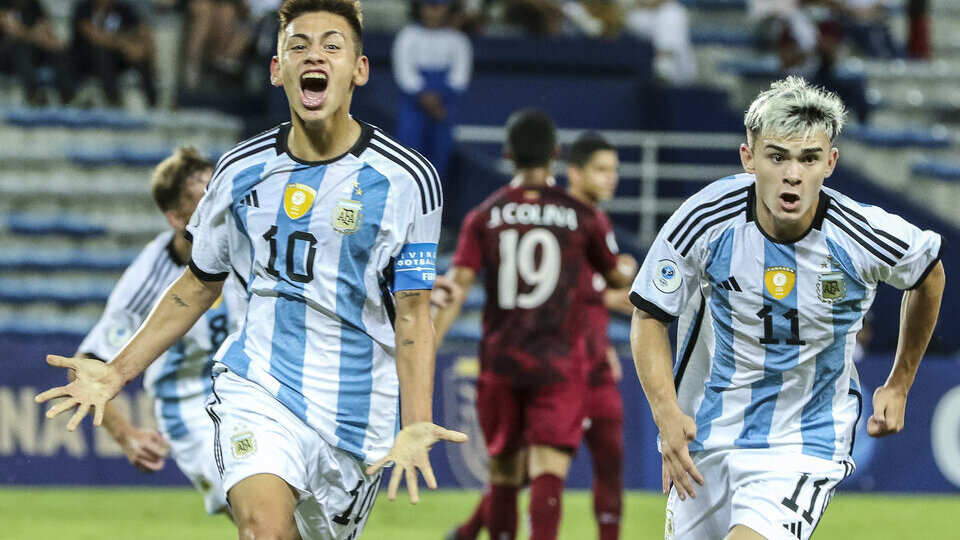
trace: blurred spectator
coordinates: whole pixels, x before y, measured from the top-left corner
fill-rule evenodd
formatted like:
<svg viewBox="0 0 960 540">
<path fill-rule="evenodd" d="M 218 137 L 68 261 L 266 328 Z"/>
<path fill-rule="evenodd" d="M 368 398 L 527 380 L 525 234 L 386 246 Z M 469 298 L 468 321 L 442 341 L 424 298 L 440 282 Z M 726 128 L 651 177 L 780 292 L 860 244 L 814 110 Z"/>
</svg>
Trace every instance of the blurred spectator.
<svg viewBox="0 0 960 540">
<path fill-rule="evenodd" d="M 123 0 L 81 0 L 75 7 L 72 20 L 75 59 L 85 73 L 99 79 L 110 105 L 118 106 L 121 102 L 117 75 L 126 70 L 135 70 L 138 74 L 149 106 L 155 106 L 157 102 L 154 59 L 154 44 L 151 30 L 142 20 L 131 5 Z"/>
<path fill-rule="evenodd" d="M 634 8 L 627 14 L 626 27 L 631 34 L 649 41 L 653 44 L 655 50 L 654 71 L 659 79 L 670 85 L 687 85 L 695 80 L 697 72 L 696 62 L 690 37 L 689 20 L 686 8 L 674 0 L 636 0 Z"/>
<path fill-rule="evenodd" d="M 27 103 L 31 105 L 45 105 L 45 96 L 40 87 L 37 70 L 42 67 L 52 68 L 54 72 L 54 82 L 64 103 L 69 102 L 73 94 L 71 78 L 68 73 L 69 63 L 65 45 L 55 33 L 46 12 L 39 0 L 0 0 L 0 70 L 17 73 L 23 85 Z"/>
<path fill-rule="evenodd" d="M 201 86 L 203 74 L 213 72 L 225 75 L 239 75 L 242 70 L 241 59 L 251 40 L 251 29 L 248 17 L 248 4 L 243 0 L 190 0 L 188 6 L 189 18 L 188 24 L 189 30 L 184 71 L 184 85 L 189 89 L 195 89 Z M 261 3 L 257 2 L 258 9 Z"/>
<path fill-rule="evenodd" d="M 910 58 L 921 59 L 926 59 L 930 57 L 929 34 L 929 7 L 928 0 L 908 0 L 907 5 L 907 14 L 909 22 L 909 26 L 907 48 L 907 53 Z"/>
<path fill-rule="evenodd" d="M 445 176 L 453 146 L 452 128 L 456 122 L 458 100 L 469 84 L 473 66 L 472 46 L 464 33 L 448 26 L 449 0 L 423 0 L 413 4 L 414 22 L 404 27 L 394 41 L 392 53 L 394 76 L 401 91 L 396 132 L 399 141 L 424 153 L 441 175 Z"/>
<path fill-rule="evenodd" d="M 818 35 L 818 31 L 815 23 L 801 8 L 802 0 L 749 0 L 748 9 L 748 22 L 753 26 L 757 48 L 762 51 L 769 52 L 775 51 L 780 45 L 784 31 L 789 32 L 798 47 L 806 53 L 812 52 L 816 46 Z"/>
<path fill-rule="evenodd" d="M 504 22 L 521 28 L 528 34 L 535 36 L 559 36 L 563 31 L 563 26 L 565 17 L 562 4 L 559 0 L 505 0 L 504 13 L 503 12 Z"/>
<path fill-rule="evenodd" d="M 567 18 L 585 34 L 592 37 L 613 38 L 618 37 L 623 29 L 625 23 L 623 10 L 617 0 L 567 0 L 562 7 Z"/>
<path fill-rule="evenodd" d="M 871 57 L 887 59 L 902 56 L 890 33 L 889 24 L 889 11 L 888 0 L 836 0 L 839 19 L 845 38 L 853 44 L 861 53 Z"/>
</svg>

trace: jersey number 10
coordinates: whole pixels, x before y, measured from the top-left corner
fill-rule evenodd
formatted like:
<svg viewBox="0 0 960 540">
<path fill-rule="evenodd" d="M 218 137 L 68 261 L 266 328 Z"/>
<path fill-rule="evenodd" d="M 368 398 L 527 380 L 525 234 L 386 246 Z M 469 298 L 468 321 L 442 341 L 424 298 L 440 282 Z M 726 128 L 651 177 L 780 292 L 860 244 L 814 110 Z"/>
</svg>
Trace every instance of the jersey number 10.
<svg viewBox="0 0 960 540">
<path fill-rule="evenodd" d="M 499 236 L 500 263 L 498 277 L 498 304 L 501 309 L 533 309 L 544 303 L 554 291 L 559 278 L 561 257 L 561 249 L 557 238 L 548 229 L 536 228 L 527 232 L 521 237 L 519 231 L 514 229 L 503 230 Z M 530 292 L 518 293 L 520 280 L 533 288 Z M 539 247 L 540 253 L 539 264 L 537 264 L 536 255 Z"/>
<path fill-rule="evenodd" d="M 286 256 L 286 273 L 290 280 L 300 283 L 307 283 L 313 280 L 314 276 L 313 268 L 317 250 L 316 246 L 317 241 L 315 236 L 305 231 L 294 231 L 287 237 Z M 278 248 L 276 236 L 279 229 L 275 224 L 262 237 L 268 242 L 270 250 L 266 272 L 275 278 L 280 280 L 280 272 L 276 267 Z M 304 272 L 300 272 L 295 266 L 295 255 L 298 241 L 307 244 L 306 255 L 304 259 Z"/>
</svg>

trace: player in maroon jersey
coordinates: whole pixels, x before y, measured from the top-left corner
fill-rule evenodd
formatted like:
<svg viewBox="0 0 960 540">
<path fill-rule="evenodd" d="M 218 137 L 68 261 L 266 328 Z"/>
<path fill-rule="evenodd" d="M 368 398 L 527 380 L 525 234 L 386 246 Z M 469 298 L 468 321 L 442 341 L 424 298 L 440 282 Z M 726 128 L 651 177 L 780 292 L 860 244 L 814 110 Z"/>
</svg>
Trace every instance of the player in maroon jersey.
<svg viewBox="0 0 960 540">
<path fill-rule="evenodd" d="M 483 315 L 483 337 L 479 351 L 481 371 L 478 380 L 478 415 L 490 458 L 490 496 L 487 526 L 492 539 L 515 538 L 517 522 L 517 494 L 527 472 L 530 479 L 531 540 L 556 539 L 560 516 L 560 499 L 571 456 L 581 439 L 587 380 L 584 295 L 578 286 L 586 263 L 613 287 L 622 288 L 630 284 L 633 272 L 624 271 L 606 239 L 603 219 L 597 210 L 555 186 L 551 165 L 558 152 L 554 124 L 544 112 L 527 108 L 512 115 L 507 124 L 508 134 L 504 155 L 515 163 L 516 177 L 468 214 L 462 227 L 450 275 L 461 288 L 467 291 L 482 270 L 487 297 Z M 435 324 L 438 340 L 446 333 L 462 306 L 462 296 L 436 314 Z"/>
<path fill-rule="evenodd" d="M 581 287 L 586 296 L 587 352 L 589 361 L 588 388 L 584 440 L 590 452 L 593 468 L 593 499 L 600 540 L 616 540 L 619 536 L 623 483 L 622 478 L 623 456 L 623 406 L 618 384 L 622 376 L 620 360 L 608 337 L 609 309 L 632 316 L 633 306 L 629 300 L 629 290 L 609 288 L 601 277 L 591 269 L 585 267 L 581 279 Z M 618 182 L 618 155 L 616 149 L 598 133 L 588 132 L 583 134 L 570 146 L 567 157 L 568 193 L 591 206 L 612 198 Z M 605 213 L 599 211 L 606 238 L 616 252 L 613 228 Z M 635 261 L 630 273 L 636 273 Z"/>
</svg>

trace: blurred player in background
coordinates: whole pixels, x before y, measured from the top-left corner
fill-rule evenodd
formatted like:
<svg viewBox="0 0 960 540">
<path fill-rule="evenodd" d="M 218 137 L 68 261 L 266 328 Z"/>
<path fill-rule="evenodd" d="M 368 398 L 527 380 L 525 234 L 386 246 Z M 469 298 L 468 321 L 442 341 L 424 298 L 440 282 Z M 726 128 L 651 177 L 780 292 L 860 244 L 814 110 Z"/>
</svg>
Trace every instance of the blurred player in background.
<svg viewBox="0 0 960 540">
<path fill-rule="evenodd" d="M 515 165 L 517 176 L 467 215 L 462 226 L 450 276 L 466 292 L 482 270 L 488 299 L 484 309 L 477 402 L 478 414 L 490 458 L 490 494 L 487 525 L 491 538 L 513 539 L 517 529 L 517 494 L 528 473 L 530 480 L 530 503 L 531 539 L 536 540 L 556 539 L 559 525 L 563 485 L 574 449 L 580 444 L 587 387 L 587 364 L 584 331 L 584 295 L 578 288 L 586 263 L 614 286 L 625 287 L 633 274 L 623 270 L 606 238 L 607 224 L 595 208 L 572 197 L 554 183 L 551 164 L 558 152 L 553 122 L 543 111 L 527 109 L 514 113 L 508 121 L 505 154 Z M 435 316 L 438 339 L 443 337 L 459 313 L 465 295 L 461 295 Z"/>
<path fill-rule="evenodd" d="M 204 408 L 207 397 L 211 394 L 213 357 L 228 334 L 234 331 L 243 312 L 244 301 L 240 294 L 233 294 L 234 278 L 230 277 L 223 294 L 187 334 L 144 371 L 144 387 L 154 400 L 154 411 L 160 432 L 135 427 L 113 403 L 106 404 L 102 425 L 120 445 L 131 464 L 143 472 L 155 472 L 163 467 L 168 448 L 180 469 L 203 495 L 207 513 L 228 511 L 214 456 L 214 425 Z M 152 195 L 172 230 L 165 231 L 148 244 L 124 273 L 111 294 L 102 317 L 79 346 L 77 356 L 110 361 L 141 325 L 162 293 L 185 269 L 190 259 L 191 246 L 185 235 L 187 225 L 213 174 L 213 165 L 192 148 L 181 147 L 154 170 L 151 180 Z"/>
<path fill-rule="evenodd" d="M 412 502 L 418 502 L 417 470 L 422 472 L 429 487 L 437 487 L 427 453 L 438 440 L 463 441 L 467 436 L 432 424 L 432 388 L 436 347 L 429 308 L 442 206 L 439 179 L 429 162 L 349 114 L 353 89 L 368 82 L 369 62 L 363 54 L 360 3 L 352 0 L 286 0 L 279 9 L 278 50 L 270 65 L 270 82 L 285 89 L 292 120 L 239 144 L 221 158 L 207 192 L 187 228 L 194 244 L 188 269 L 164 293 L 140 330 L 110 364 L 49 356 L 48 363 L 77 370 L 75 382 L 40 394 L 38 401 L 67 396 L 47 413 L 49 417 L 77 408 L 67 428 L 72 430 L 93 407 L 99 425 L 105 403 L 126 383 L 184 335 L 219 296 L 228 274 L 243 280 L 249 299 L 242 330 L 232 335 L 216 365 L 212 399 L 206 403 L 217 433 L 215 454 L 241 539 L 355 539 L 361 532 L 377 495 L 382 466 L 395 463 L 387 495 L 393 499 L 404 476 Z"/>
<path fill-rule="evenodd" d="M 906 398 L 936 322 L 944 285 L 940 234 L 922 230 L 877 207 L 861 204 L 822 184 L 835 168 L 839 151 L 832 145 L 844 124 L 845 108 L 837 96 L 792 76 L 775 83 L 752 103 L 745 117 L 747 143 L 739 147 L 745 174 L 714 182 L 686 201 L 661 229 L 633 285 L 630 298 L 636 306 L 630 338 L 637 370 L 660 433 L 664 492 L 669 491 L 666 514 L 666 538 L 680 540 L 714 538 L 730 540 L 810 538 L 839 482 L 853 471 L 852 452 L 854 433 L 863 408 L 857 371 L 852 358 L 856 336 L 881 281 L 905 290 L 897 355 L 887 382 L 875 392 L 866 431 L 877 438 L 903 429 Z M 667 327 L 692 300 L 697 315 L 676 334 L 685 337 L 673 371 Z"/>
<path fill-rule="evenodd" d="M 581 293 L 585 295 L 585 334 L 588 364 L 586 409 L 584 425 L 584 439 L 590 451 L 594 478 L 593 489 L 594 511 L 601 540 L 619 539 L 623 489 L 622 471 L 623 461 L 623 407 L 618 384 L 623 374 L 619 358 L 608 337 L 609 309 L 628 315 L 632 314 L 628 288 L 614 289 L 607 287 L 604 278 L 585 262 L 580 275 Z M 596 132 L 586 132 L 576 139 L 568 151 L 566 172 L 569 183 L 568 194 L 592 207 L 613 197 L 619 179 L 618 172 L 619 160 L 616 148 Z M 449 533 L 446 540 L 475 540 L 487 519 L 490 495 L 488 488 L 470 518 Z M 602 210 L 596 210 L 605 232 L 603 236 L 614 253 L 618 252 L 609 219 Z M 637 263 L 625 259 L 625 263 L 635 272 Z"/>
</svg>

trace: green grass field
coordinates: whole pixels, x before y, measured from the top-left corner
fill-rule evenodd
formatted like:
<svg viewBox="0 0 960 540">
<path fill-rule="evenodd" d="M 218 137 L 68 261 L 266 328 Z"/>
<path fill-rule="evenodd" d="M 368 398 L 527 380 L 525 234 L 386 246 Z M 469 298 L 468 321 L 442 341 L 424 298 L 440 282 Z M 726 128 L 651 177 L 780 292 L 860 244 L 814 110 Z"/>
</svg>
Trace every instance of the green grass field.
<svg viewBox="0 0 960 540">
<path fill-rule="evenodd" d="M 199 496 L 188 489 L 16 489 L 0 489 L 0 540 L 225 540 L 236 538 L 233 526 L 225 518 L 205 516 Z M 841 493 L 835 497 L 817 531 L 816 540 L 866 539 L 871 540 L 939 540 L 960 538 L 960 496 L 900 496 L 878 495 L 866 496 Z M 423 495 L 421 503 L 413 508 L 405 501 L 389 502 L 384 496 L 378 501 L 362 538 L 366 540 L 439 540 L 450 527 L 469 513 L 477 498 L 476 491 L 444 490 Z M 662 538 L 664 498 L 655 494 L 632 492 L 627 495 L 622 537 L 626 540 Z M 589 540 L 596 537 L 588 492 L 574 490 L 565 497 L 561 540 Z"/>
</svg>

